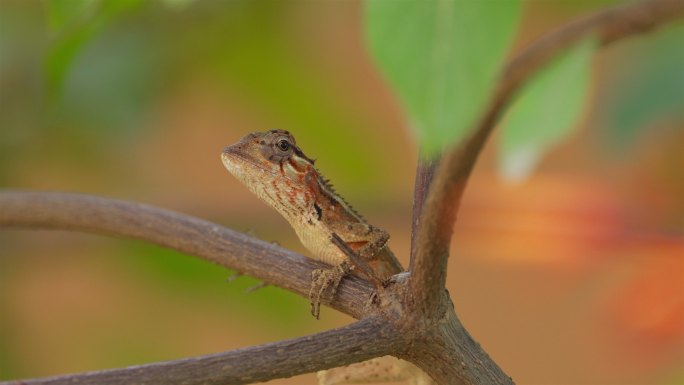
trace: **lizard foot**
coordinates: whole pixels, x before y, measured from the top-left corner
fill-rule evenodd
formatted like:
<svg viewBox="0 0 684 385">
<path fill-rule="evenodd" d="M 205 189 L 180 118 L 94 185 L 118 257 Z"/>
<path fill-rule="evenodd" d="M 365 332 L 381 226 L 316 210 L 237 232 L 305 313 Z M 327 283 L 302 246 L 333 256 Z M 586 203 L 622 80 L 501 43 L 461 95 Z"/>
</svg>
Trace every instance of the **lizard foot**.
<svg viewBox="0 0 684 385">
<path fill-rule="evenodd" d="M 311 307 L 311 314 L 317 319 L 319 319 L 320 313 L 320 303 L 322 298 L 328 301 L 332 300 L 342 279 L 349 274 L 352 268 L 348 263 L 344 262 L 330 269 L 317 269 L 312 272 L 312 279 L 309 296 Z"/>
</svg>

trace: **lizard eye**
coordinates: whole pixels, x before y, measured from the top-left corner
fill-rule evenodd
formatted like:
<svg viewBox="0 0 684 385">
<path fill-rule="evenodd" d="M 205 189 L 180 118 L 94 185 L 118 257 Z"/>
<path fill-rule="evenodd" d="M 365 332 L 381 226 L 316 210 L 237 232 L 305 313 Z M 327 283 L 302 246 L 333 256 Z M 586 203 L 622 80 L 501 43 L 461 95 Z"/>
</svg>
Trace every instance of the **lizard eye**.
<svg viewBox="0 0 684 385">
<path fill-rule="evenodd" d="M 275 143 L 278 148 L 279 149 L 284 152 L 288 151 L 290 148 L 290 144 L 286 139 L 282 139 Z"/>
</svg>

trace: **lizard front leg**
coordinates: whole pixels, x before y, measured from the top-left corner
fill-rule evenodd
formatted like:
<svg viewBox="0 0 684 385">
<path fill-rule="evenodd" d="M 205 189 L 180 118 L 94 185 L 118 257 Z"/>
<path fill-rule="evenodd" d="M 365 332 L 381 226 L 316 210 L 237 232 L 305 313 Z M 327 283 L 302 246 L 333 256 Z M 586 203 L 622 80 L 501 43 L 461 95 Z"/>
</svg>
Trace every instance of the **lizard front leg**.
<svg viewBox="0 0 684 385">
<path fill-rule="evenodd" d="M 309 296 L 311 307 L 311 314 L 317 319 L 319 319 L 320 313 L 320 303 L 322 298 L 330 300 L 333 298 L 342 279 L 351 272 L 352 266 L 346 260 L 330 269 L 317 269 L 312 272 L 312 279 Z"/>
<path fill-rule="evenodd" d="M 335 227 L 335 233 L 339 235 L 356 255 L 362 259 L 359 262 L 364 266 L 357 266 L 357 274 L 373 282 L 377 286 L 377 281 L 384 282 L 390 277 L 404 270 L 387 246 L 389 235 L 386 231 L 365 223 L 357 223 L 359 222 L 339 225 Z"/>
<path fill-rule="evenodd" d="M 335 231 L 331 238 L 331 245 L 335 245 L 340 253 L 344 255 L 343 262 L 330 269 L 317 269 L 312 272 L 312 282 L 309 294 L 312 315 L 318 319 L 320 314 L 320 302 L 322 298 L 329 300 L 333 298 L 342 279 L 356 267 L 357 274 L 364 276 L 377 284 L 386 278 L 387 273 L 375 271 L 379 265 L 376 256 L 386 246 L 389 236 L 386 232 L 364 223 L 343 223 L 332 226 Z"/>
</svg>

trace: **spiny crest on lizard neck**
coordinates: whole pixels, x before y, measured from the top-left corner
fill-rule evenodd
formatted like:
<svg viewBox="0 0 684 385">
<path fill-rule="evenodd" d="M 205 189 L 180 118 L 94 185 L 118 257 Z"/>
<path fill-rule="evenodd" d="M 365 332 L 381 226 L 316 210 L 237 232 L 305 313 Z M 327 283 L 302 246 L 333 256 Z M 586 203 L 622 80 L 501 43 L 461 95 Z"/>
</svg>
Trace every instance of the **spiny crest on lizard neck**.
<svg viewBox="0 0 684 385">
<path fill-rule="evenodd" d="M 360 219 L 364 219 L 354 209 L 337 194 L 330 183 L 314 166 L 314 160 L 306 156 L 296 143 L 295 138 L 286 130 L 271 130 L 266 132 L 257 132 L 248 134 L 237 143 L 225 148 L 222 154 L 222 160 L 226 168 L 255 194 L 286 216 L 291 217 L 299 214 L 296 210 L 304 210 L 312 206 L 315 200 L 324 195 L 329 199 L 335 199 L 345 206 Z"/>
</svg>

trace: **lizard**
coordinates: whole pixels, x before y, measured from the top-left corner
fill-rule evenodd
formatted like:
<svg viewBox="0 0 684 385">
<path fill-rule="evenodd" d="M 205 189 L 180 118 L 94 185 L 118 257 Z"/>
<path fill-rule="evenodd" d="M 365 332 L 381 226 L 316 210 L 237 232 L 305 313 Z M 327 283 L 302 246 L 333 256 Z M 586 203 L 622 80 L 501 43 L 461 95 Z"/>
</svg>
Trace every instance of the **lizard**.
<svg viewBox="0 0 684 385">
<path fill-rule="evenodd" d="M 348 274 L 356 274 L 376 282 L 386 283 L 391 277 L 402 272 L 403 268 L 387 245 L 390 236 L 386 231 L 371 225 L 342 198 L 337 194 L 330 183 L 314 166 L 314 160 L 305 155 L 291 134 L 284 130 L 272 130 L 265 132 L 256 132 L 248 134 L 236 143 L 224 149 L 221 156 L 224 167 L 252 192 L 282 215 L 295 231 L 302 244 L 311 252 L 314 259 L 333 266 L 329 269 L 318 269 L 313 271 L 311 289 L 309 295 L 312 315 L 319 319 L 321 294 L 330 286 L 330 300 L 334 297 L 335 291 L 341 279 Z M 377 382 L 410 380 L 412 385 L 435 385 L 428 375 L 409 362 L 390 356 L 385 356 L 343 367 L 318 372 L 319 385 L 334 385 L 359 381 L 370 381 Z M 359 261 L 349 259 L 355 255 L 360 257 L 364 269 L 354 270 Z"/>
<path fill-rule="evenodd" d="M 258 197 L 277 211 L 288 221 L 302 243 L 312 254 L 312 258 L 333 266 L 328 269 L 317 269 L 312 274 L 312 283 L 309 295 L 312 313 L 318 320 L 320 312 L 320 301 L 328 288 L 330 300 L 334 297 L 336 289 L 342 278 L 348 274 L 355 274 L 367 279 L 386 281 L 393 275 L 403 272 L 403 268 L 387 245 L 389 233 L 370 224 L 336 193 L 329 181 L 314 167 L 314 160 L 305 155 L 291 134 L 284 130 L 271 130 L 266 132 L 256 132 L 248 134 L 236 143 L 224 149 L 221 156 L 224 167 Z M 347 253 L 332 240 L 335 235 L 366 263 L 371 272 L 358 269 Z"/>
</svg>

